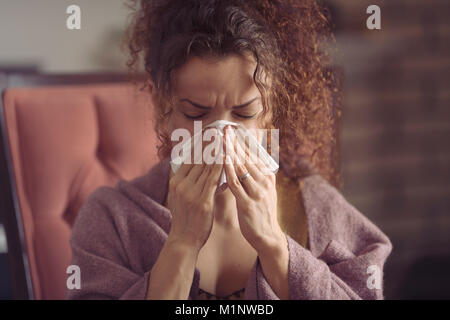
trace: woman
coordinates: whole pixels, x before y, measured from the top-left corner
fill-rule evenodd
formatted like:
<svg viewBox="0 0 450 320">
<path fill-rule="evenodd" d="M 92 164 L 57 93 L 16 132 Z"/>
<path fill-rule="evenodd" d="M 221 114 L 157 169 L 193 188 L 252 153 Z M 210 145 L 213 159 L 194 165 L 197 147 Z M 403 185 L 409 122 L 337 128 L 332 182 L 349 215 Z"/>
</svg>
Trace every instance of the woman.
<svg viewBox="0 0 450 320">
<path fill-rule="evenodd" d="M 136 68 L 142 55 L 154 104 L 161 161 L 145 175 L 129 182 L 121 180 L 115 188 L 102 187 L 92 194 L 79 213 L 71 239 L 73 262 L 81 268 L 81 289 L 68 291 L 68 298 L 168 299 L 382 299 L 382 268 L 393 247 L 388 238 L 340 195 L 328 182 L 334 174 L 325 164 L 328 160 L 321 148 L 330 137 L 328 81 L 324 76 L 325 55 L 318 49 L 320 42 L 328 37 L 327 18 L 315 1 L 169 0 L 159 1 L 131 1 L 135 13 L 128 40 L 131 56 L 129 67 Z M 170 168 L 170 155 L 174 145 L 170 138 L 172 131 L 182 128 L 193 134 L 195 120 L 201 120 L 204 126 L 217 120 L 227 120 L 240 123 L 249 129 L 279 129 L 280 145 L 280 168 L 277 174 L 263 174 L 264 165 L 256 158 L 242 162 L 249 153 L 233 141 L 233 130 L 226 131 L 225 145 L 230 148 L 230 161 L 223 164 L 184 164 L 175 174 Z M 226 172 L 228 188 L 219 192 L 216 185 L 223 168 Z"/>
</svg>

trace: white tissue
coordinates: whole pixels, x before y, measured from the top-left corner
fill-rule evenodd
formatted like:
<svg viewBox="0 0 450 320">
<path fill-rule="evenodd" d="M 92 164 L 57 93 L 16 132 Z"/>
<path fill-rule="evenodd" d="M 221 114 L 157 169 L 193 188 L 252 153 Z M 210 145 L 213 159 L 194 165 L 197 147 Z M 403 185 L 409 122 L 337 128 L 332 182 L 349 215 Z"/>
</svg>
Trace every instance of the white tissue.
<svg viewBox="0 0 450 320">
<path fill-rule="evenodd" d="M 228 125 L 235 127 L 236 141 L 243 146 L 245 145 L 245 136 L 249 137 L 250 144 L 256 146 L 257 150 L 256 154 L 268 168 L 273 173 L 277 172 L 279 166 L 276 161 L 272 158 L 261 144 L 257 142 L 256 138 L 246 129 L 244 125 L 237 123 L 224 120 L 218 120 L 206 126 L 183 144 L 182 148 L 183 150 L 182 157 L 177 157 L 171 160 L 170 164 L 173 172 L 176 173 L 177 171 L 190 155 L 190 154 L 187 148 L 192 148 L 192 141 L 194 141 L 194 145 L 198 143 L 202 143 L 203 134 L 205 129 L 210 128 L 216 128 L 219 134 L 219 138 L 223 140 L 224 134 L 223 129 Z M 226 174 L 223 168 L 218 184 L 219 187 L 226 183 Z M 222 155 L 224 151 L 221 150 L 217 157 Z"/>
</svg>

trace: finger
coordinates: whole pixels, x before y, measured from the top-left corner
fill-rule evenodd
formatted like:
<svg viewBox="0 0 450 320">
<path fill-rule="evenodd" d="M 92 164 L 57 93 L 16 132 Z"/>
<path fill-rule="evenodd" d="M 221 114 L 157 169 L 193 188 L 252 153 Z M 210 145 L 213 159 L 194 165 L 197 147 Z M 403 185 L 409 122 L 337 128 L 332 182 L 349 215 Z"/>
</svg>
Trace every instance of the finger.
<svg viewBox="0 0 450 320">
<path fill-rule="evenodd" d="M 235 197 L 237 201 L 244 201 L 248 200 L 248 196 L 246 192 L 240 182 L 237 176 L 231 159 L 230 160 L 228 154 L 224 165 L 227 179 L 227 183 L 231 191 Z"/>
<path fill-rule="evenodd" d="M 218 186 L 218 182 L 223 166 L 221 163 L 214 163 L 211 167 L 211 168 L 205 182 L 204 183 L 204 187 L 202 191 L 202 197 L 207 200 L 212 200 Z"/>
<path fill-rule="evenodd" d="M 262 151 L 263 147 L 259 145 L 255 146 L 254 147 L 252 142 L 250 146 L 248 146 L 248 143 L 243 143 L 241 140 L 243 139 L 237 139 L 240 143 L 240 145 L 246 154 L 247 158 L 245 159 L 249 158 L 252 164 L 259 169 L 260 172 L 265 176 L 270 175 L 275 176 L 274 172 L 270 167 L 270 166 L 267 162 L 266 163 L 264 158 L 259 156 L 259 152 Z M 242 134 L 240 130 L 237 134 Z M 253 142 L 257 141 L 253 139 Z M 248 142 L 251 143 L 250 139 Z"/>
<path fill-rule="evenodd" d="M 238 177 L 242 185 L 249 196 L 253 198 L 257 196 L 259 194 L 260 190 L 257 183 L 254 179 L 251 174 L 243 164 L 239 164 L 235 163 L 235 170 Z M 248 173 L 250 174 L 244 179 L 241 179 Z"/>
<path fill-rule="evenodd" d="M 190 171 L 186 178 L 190 183 L 195 184 L 198 179 L 204 170 L 205 168 L 205 162 L 201 163 L 203 164 L 197 164 L 193 165 L 193 167 Z"/>
<path fill-rule="evenodd" d="M 183 145 L 182 150 L 182 155 L 181 157 L 182 161 L 181 165 L 174 176 L 175 180 L 181 180 L 185 178 L 189 173 L 192 169 L 195 164 L 196 160 L 192 158 L 195 157 L 195 151 L 193 156 L 193 154 L 194 148 L 195 150 L 195 145 L 199 143 L 199 140 L 201 143 L 201 135 L 195 134 L 190 140 L 189 146 L 187 145 Z M 184 153 L 188 152 L 188 154 Z"/>
<path fill-rule="evenodd" d="M 243 177 L 248 171 L 253 178 L 249 182 L 262 181 L 262 175 L 256 166 L 252 164 L 250 158 L 245 153 L 241 147 L 236 135 L 232 129 L 226 133 L 227 135 L 226 143 L 230 146 L 228 149 L 230 158 L 232 159 L 234 168 L 239 179 Z M 253 197 L 257 192 L 257 184 L 244 183 L 241 182 L 248 194 Z M 232 148 L 230 145 L 233 140 L 234 142 Z M 247 185 L 248 189 L 245 187 Z"/>
<path fill-rule="evenodd" d="M 258 188 L 259 183 L 265 181 L 264 175 L 256 164 L 254 163 L 259 159 L 254 157 L 250 158 L 250 151 L 246 152 L 243 150 L 242 145 L 243 141 L 237 138 L 237 136 L 234 130 L 225 131 L 227 136 L 225 140 L 228 145 L 228 154 L 232 160 L 238 178 L 242 178 L 248 171 L 253 178 L 244 183 L 244 181 L 248 179 L 248 177 L 240 183 L 244 186 L 245 191 L 252 197 L 254 197 L 258 195 L 260 188 Z M 234 142 L 232 146 L 231 145 L 232 142 Z"/>
<path fill-rule="evenodd" d="M 223 143 L 224 153 L 226 157 L 226 155 L 230 156 L 231 160 L 233 158 L 232 154 L 234 149 L 234 141 L 232 141 L 231 136 L 232 131 L 233 129 L 229 126 L 227 126 L 224 131 Z"/>
<path fill-rule="evenodd" d="M 196 183 L 198 186 L 201 194 L 203 191 L 205 183 L 209 176 L 213 168 L 213 165 L 205 165 L 205 167 L 203 171 L 198 179 Z"/>
<path fill-rule="evenodd" d="M 226 133 L 225 140 L 224 138 L 226 145 L 226 150 L 227 154 L 232 161 L 233 165 L 238 164 L 243 164 L 245 163 L 245 159 L 237 156 L 236 151 L 236 145 L 238 144 L 237 137 L 234 132 L 234 129 L 229 129 Z"/>
<path fill-rule="evenodd" d="M 258 160 L 258 158 L 253 156 L 249 150 L 244 150 L 239 142 L 235 144 L 235 151 L 236 155 L 239 159 L 239 163 L 243 163 L 245 167 L 250 173 L 255 181 L 259 182 L 263 180 L 264 176 L 260 169 L 256 164 Z"/>
<path fill-rule="evenodd" d="M 177 183 L 186 177 L 189 173 L 193 166 L 193 164 L 191 163 L 182 163 L 178 170 L 177 171 L 172 178 L 172 182 L 175 183 Z"/>
</svg>

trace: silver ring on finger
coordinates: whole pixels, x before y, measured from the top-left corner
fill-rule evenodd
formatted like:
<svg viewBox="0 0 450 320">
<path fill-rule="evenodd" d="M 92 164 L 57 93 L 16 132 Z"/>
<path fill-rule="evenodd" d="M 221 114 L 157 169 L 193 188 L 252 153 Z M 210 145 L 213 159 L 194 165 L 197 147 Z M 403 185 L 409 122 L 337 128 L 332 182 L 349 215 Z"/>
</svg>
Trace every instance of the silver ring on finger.
<svg viewBox="0 0 450 320">
<path fill-rule="evenodd" d="M 250 173 L 248 172 L 246 173 L 240 178 L 238 179 L 242 182 L 250 176 Z"/>
</svg>

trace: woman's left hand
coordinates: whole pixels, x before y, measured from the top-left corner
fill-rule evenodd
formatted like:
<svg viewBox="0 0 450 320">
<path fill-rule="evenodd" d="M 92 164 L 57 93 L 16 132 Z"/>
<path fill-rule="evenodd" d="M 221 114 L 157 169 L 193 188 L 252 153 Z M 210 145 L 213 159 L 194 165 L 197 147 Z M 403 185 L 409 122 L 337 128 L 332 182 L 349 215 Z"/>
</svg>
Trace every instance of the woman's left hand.
<svg viewBox="0 0 450 320">
<path fill-rule="evenodd" d="M 240 228 L 243 235 L 250 244 L 257 251 L 263 272 L 274 291 L 280 299 L 289 299 L 289 292 L 288 271 L 289 257 L 288 244 L 286 236 L 279 226 L 277 214 L 277 203 L 276 180 L 275 174 L 269 171 L 265 165 L 258 157 L 248 150 L 248 146 L 244 143 L 242 147 L 232 131 L 225 130 L 225 151 L 229 153 L 224 165 L 226 172 L 228 185 L 236 200 Z"/>
<path fill-rule="evenodd" d="M 287 246 L 285 235 L 278 223 L 277 212 L 277 204 L 276 177 L 258 157 L 251 152 L 246 144 L 242 146 L 237 139 L 232 129 L 225 130 L 224 146 L 227 153 L 227 157 L 224 164 L 227 177 L 227 183 L 236 200 L 240 228 L 243 235 L 249 243 L 260 255 L 269 254 L 274 250 L 278 250 L 282 246 Z M 248 171 L 249 175 L 242 179 Z"/>
</svg>

